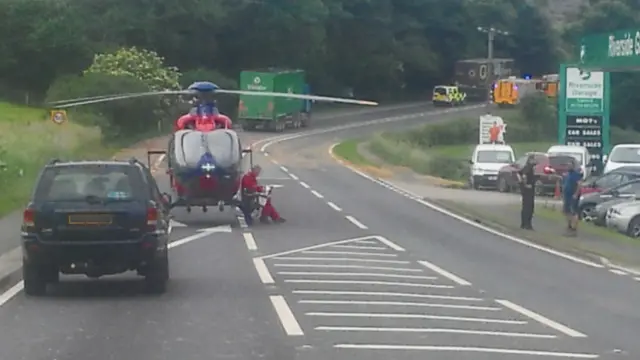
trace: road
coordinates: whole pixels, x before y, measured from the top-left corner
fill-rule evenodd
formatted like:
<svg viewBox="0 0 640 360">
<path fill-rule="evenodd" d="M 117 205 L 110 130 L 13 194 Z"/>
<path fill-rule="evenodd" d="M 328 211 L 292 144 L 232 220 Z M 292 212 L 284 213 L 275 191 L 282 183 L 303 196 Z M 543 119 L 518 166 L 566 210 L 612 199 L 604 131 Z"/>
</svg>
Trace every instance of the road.
<svg viewBox="0 0 640 360">
<path fill-rule="evenodd" d="M 262 183 L 276 185 L 274 202 L 288 221 L 281 225 L 259 225 L 247 229 L 234 212 L 177 212 L 170 256 L 172 277 L 168 293 L 159 297 L 140 294 L 140 282 L 124 276 L 94 280 L 68 278 L 51 290 L 47 298 L 25 298 L 19 284 L 0 297 L 0 358 L 21 360 L 138 359 L 257 359 L 278 360 L 301 359 L 482 359 L 640 359 L 640 346 L 635 339 L 640 323 L 635 305 L 640 301 L 640 284 L 598 267 L 591 267 L 496 236 L 429 209 L 413 199 L 351 172 L 331 160 L 326 149 L 334 140 L 365 131 L 344 129 L 334 132 L 315 131 L 315 135 L 271 144 L 267 156 L 256 154 L 253 160 L 263 165 Z M 352 121 L 393 117 L 397 114 L 355 115 Z M 367 127 L 371 132 L 397 123 L 380 123 Z M 247 142 L 259 141 L 264 135 L 244 134 Z M 167 177 L 158 171 L 160 186 L 167 186 Z M 421 122 L 434 120 L 434 115 L 414 119 Z"/>
</svg>

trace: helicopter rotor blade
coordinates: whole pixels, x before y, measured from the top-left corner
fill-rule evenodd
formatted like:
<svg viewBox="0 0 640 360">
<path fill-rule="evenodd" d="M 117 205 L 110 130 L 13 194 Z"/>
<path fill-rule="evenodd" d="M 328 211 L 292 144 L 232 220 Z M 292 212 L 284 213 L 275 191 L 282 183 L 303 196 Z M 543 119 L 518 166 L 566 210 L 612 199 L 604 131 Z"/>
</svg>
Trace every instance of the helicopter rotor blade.
<svg viewBox="0 0 640 360">
<path fill-rule="evenodd" d="M 53 101 L 48 103 L 48 105 L 62 105 L 68 103 L 86 101 L 116 97 L 133 95 L 137 93 L 124 93 L 122 94 L 117 94 L 103 95 L 86 97 L 70 99 Z"/>
<path fill-rule="evenodd" d="M 176 95 L 186 95 L 193 94 L 193 91 L 189 90 L 179 90 L 177 91 L 160 91 L 137 93 L 123 94 L 106 97 L 90 99 L 81 99 L 83 98 L 66 100 L 55 102 L 58 103 L 64 103 L 61 105 L 55 106 L 55 103 L 50 103 L 59 109 L 69 108 L 93 104 L 102 103 L 120 100 L 132 99 L 136 98 L 153 96 Z"/>
<path fill-rule="evenodd" d="M 324 102 L 331 102 L 351 104 L 361 105 L 376 106 L 379 104 L 377 102 L 362 100 L 351 99 L 332 97 L 313 95 L 296 94 L 272 92 L 260 92 L 237 90 L 230 90 L 218 89 L 215 93 L 227 94 L 231 94 L 255 96 L 280 97 L 296 99 L 308 100 L 312 100 Z"/>
</svg>

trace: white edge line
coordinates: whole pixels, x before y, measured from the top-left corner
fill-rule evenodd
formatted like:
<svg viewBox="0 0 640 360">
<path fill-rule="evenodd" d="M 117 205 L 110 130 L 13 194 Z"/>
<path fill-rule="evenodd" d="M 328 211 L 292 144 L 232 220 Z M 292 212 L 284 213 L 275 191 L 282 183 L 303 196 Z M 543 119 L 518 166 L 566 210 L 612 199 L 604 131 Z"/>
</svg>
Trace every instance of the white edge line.
<svg viewBox="0 0 640 360">
<path fill-rule="evenodd" d="M 280 168 L 283 172 L 288 173 L 289 173 L 289 172 L 288 168 L 284 167 L 285 166 L 280 166 Z"/>
<path fill-rule="evenodd" d="M 324 198 L 324 196 L 317 191 L 315 190 L 311 190 L 311 193 L 315 196 L 320 199 Z"/>
<path fill-rule="evenodd" d="M 391 241 L 386 238 L 382 236 L 375 236 L 376 239 L 384 244 L 389 247 L 397 251 L 401 252 L 405 252 L 406 250 L 400 246 Z"/>
<path fill-rule="evenodd" d="M 242 234 L 244 235 L 243 236 L 245 241 L 246 247 L 247 245 L 248 250 L 254 251 L 258 249 L 257 246 L 255 239 L 252 233 L 246 232 Z"/>
<path fill-rule="evenodd" d="M 274 284 L 275 282 L 268 269 L 264 261 L 260 258 L 254 258 L 253 261 L 254 266 L 262 283 L 265 284 Z"/>
<path fill-rule="evenodd" d="M 299 177 L 293 174 L 289 173 L 290 178 L 297 181 L 299 180 Z"/>
<path fill-rule="evenodd" d="M 361 237 L 336 241 L 332 242 L 324 243 L 307 247 L 282 252 L 258 257 L 260 259 L 266 259 L 275 258 L 283 256 L 302 252 L 315 249 L 332 246 L 333 245 L 337 245 L 346 243 L 355 242 L 359 240 L 368 239 L 372 239 L 372 236 L 365 236 Z"/>
<path fill-rule="evenodd" d="M 24 289 L 24 281 L 20 281 L 0 295 L 0 306 L 2 306 L 14 297 Z"/>
<path fill-rule="evenodd" d="M 300 336 L 305 335 L 284 297 L 279 295 L 271 296 L 270 297 L 271 302 L 274 308 L 287 335 L 292 336 Z"/>
<path fill-rule="evenodd" d="M 472 284 L 468 281 L 461 278 L 427 261 L 421 260 L 417 262 L 427 268 L 439 274 L 461 286 L 471 286 Z"/>
<path fill-rule="evenodd" d="M 544 325 L 554 329 L 562 333 L 571 337 L 582 338 L 588 337 L 584 334 L 579 332 L 559 323 L 554 321 L 534 312 L 523 307 L 513 303 L 507 300 L 494 300 L 499 304 L 508 308 L 523 315 L 536 321 Z"/>
<path fill-rule="evenodd" d="M 344 217 L 345 218 L 359 228 L 365 230 L 369 228 L 363 224 L 356 219 L 355 217 L 348 215 Z"/>
<path fill-rule="evenodd" d="M 300 185 L 307 189 L 311 188 L 310 187 L 308 184 L 302 181 L 298 182 L 300 183 Z"/>
<path fill-rule="evenodd" d="M 355 173 L 367 179 L 396 192 L 404 193 L 411 195 L 411 199 L 431 209 L 460 221 L 466 224 L 477 228 L 489 233 L 534 249 L 578 263 L 595 268 L 604 268 L 604 265 L 596 263 L 543 246 L 534 243 L 496 230 L 468 219 L 427 201 L 423 200 L 421 197 L 401 188 L 394 184 L 374 178 L 354 168 L 338 158 L 333 153 L 333 149 L 340 143 L 336 143 L 329 148 L 329 152 L 336 161 Z"/>
</svg>

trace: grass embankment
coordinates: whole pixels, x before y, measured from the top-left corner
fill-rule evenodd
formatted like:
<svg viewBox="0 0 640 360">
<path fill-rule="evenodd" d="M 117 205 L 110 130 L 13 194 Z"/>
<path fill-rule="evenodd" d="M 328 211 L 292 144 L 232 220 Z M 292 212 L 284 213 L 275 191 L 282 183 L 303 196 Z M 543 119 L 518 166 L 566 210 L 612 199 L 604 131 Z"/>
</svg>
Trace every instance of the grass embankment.
<svg viewBox="0 0 640 360">
<path fill-rule="evenodd" d="M 64 124 L 60 125 L 50 122 L 47 110 L 15 105 L 0 101 L 0 169 L 0 183 L 2 187 L 3 193 L 0 197 L 0 217 L 24 205 L 32 189 L 33 184 L 42 166 L 53 158 L 74 159 L 88 159 L 104 157 L 114 152 L 112 148 L 102 145 L 100 129 L 81 126 L 73 123 L 73 119 Z"/>
<path fill-rule="evenodd" d="M 374 163 L 364 155 L 360 153 L 359 148 L 361 142 L 365 140 L 361 139 L 351 139 L 338 144 L 332 149 L 332 153 L 339 158 L 349 163 L 349 165 L 359 169 L 360 170 L 381 178 L 385 178 L 390 177 L 392 173 L 388 169 L 381 167 Z"/>
</svg>

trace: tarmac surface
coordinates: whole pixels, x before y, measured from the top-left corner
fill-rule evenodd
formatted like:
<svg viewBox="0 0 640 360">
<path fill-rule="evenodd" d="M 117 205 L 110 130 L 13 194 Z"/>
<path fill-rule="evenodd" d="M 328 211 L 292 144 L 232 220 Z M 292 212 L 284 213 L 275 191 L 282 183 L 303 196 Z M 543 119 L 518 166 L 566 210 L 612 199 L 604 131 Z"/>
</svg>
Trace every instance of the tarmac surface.
<svg viewBox="0 0 640 360">
<path fill-rule="evenodd" d="M 69 277 L 50 289 L 48 297 L 27 299 L 21 291 L 21 281 L 0 296 L 0 359 L 22 360 L 225 359 L 309 360 L 342 359 L 457 359 L 640 359 L 640 344 L 636 341 L 640 325 L 640 283 L 598 267 L 574 261 L 488 232 L 434 210 L 387 184 L 361 176 L 331 160 L 326 148 L 337 139 L 439 119 L 450 114 L 425 114 L 431 110 L 426 107 L 349 116 L 347 126 L 366 121 L 378 121 L 361 128 L 329 128 L 344 125 L 338 120 L 319 124 L 306 136 L 282 134 L 283 142 L 264 141 L 270 134 L 242 134 L 246 142 L 255 143 L 254 162 L 263 165 L 262 184 L 276 185 L 273 202 L 288 222 L 247 228 L 235 211 L 176 211 L 170 256 L 171 276 L 169 291 L 161 296 L 142 295 L 139 280 L 132 276 L 105 277 L 96 281 Z M 166 188 L 168 181 L 161 168 L 157 172 L 160 186 Z M 19 222 L 1 224 L 8 230 L 19 226 Z M 416 117 L 397 119 L 420 111 Z M 264 147 L 268 157 L 256 151 Z"/>
</svg>

